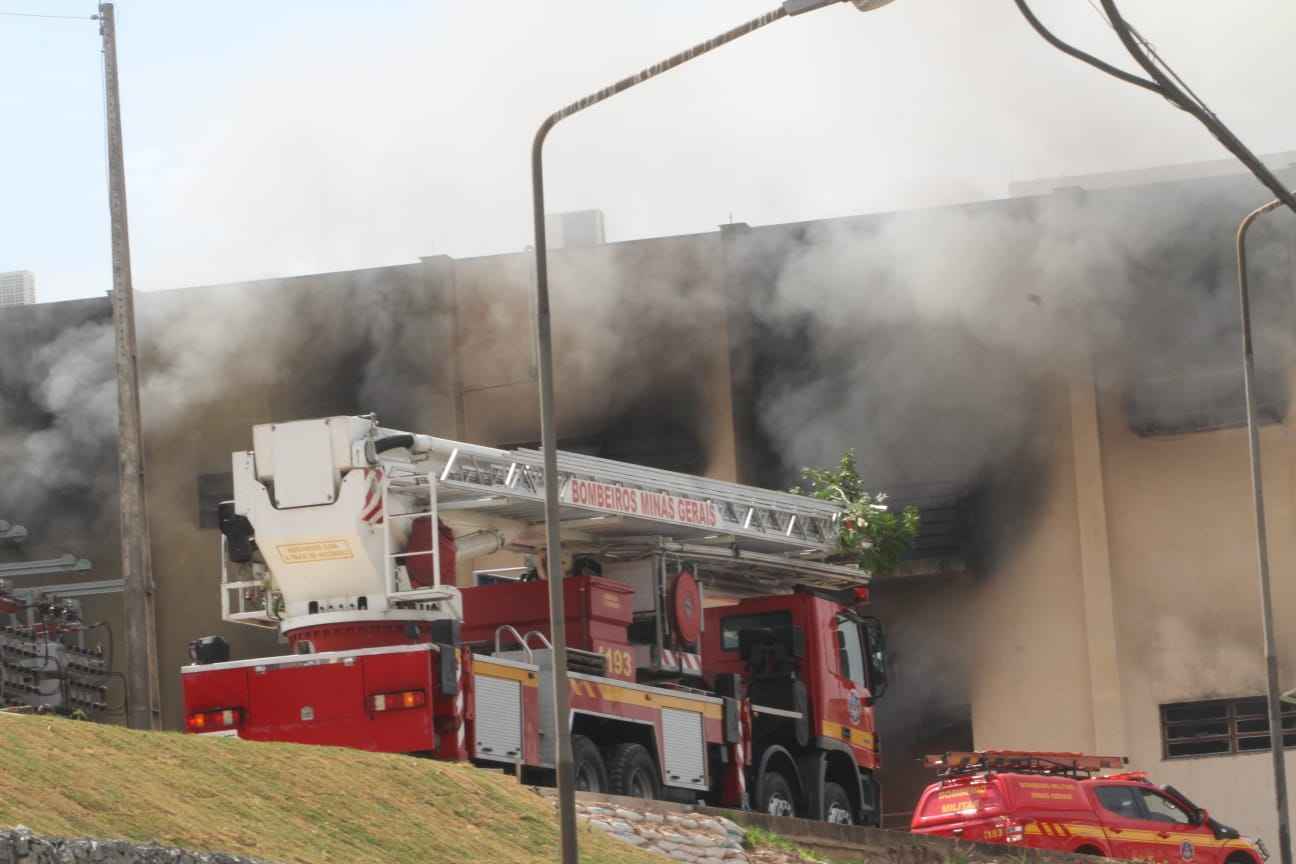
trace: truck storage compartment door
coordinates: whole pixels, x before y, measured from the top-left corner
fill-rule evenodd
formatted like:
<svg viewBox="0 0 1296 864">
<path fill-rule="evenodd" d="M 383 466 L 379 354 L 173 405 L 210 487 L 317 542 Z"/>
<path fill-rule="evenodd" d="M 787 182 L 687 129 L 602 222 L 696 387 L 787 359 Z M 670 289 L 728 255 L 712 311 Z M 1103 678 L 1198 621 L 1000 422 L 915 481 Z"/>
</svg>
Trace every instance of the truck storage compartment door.
<svg viewBox="0 0 1296 864">
<path fill-rule="evenodd" d="M 707 789 L 703 717 L 700 713 L 663 707 L 661 712 L 662 722 L 664 777 L 665 785 L 698 789 Z"/>
<path fill-rule="evenodd" d="M 475 728 L 474 755 L 479 759 L 503 762 L 515 762 L 521 758 L 522 733 L 522 699 L 520 682 L 478 674 L 475 678 Z"/>
<path fill-rule="evenodd" d="M 341 661 L 289 663 L 259 665 L 247 669 L 249 698 L 248 718 L 242 737 L 258 740 L 290 741 L 298 743 L 349 746 L 364 749 L 385 749 L 364 734 L 368 718 L 366 698 L 361 670 L 353 657 Z"/>
</svg>

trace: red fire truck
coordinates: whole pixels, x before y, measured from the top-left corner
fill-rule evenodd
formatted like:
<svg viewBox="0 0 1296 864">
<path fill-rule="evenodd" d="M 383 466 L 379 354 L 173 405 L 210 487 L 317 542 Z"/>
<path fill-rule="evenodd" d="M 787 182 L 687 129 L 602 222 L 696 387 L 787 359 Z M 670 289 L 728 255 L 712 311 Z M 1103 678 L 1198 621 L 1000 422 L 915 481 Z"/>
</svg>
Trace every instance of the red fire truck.
<svg viewBox="0 0 1296 864">
<path fill-rule="evenodd" d="M 285 656 L 230 660 L 225 640 L 209 636 L 190 645 L 194 663 L 181 670 L 188 731 L 414 754 L 508 768 L 529 782 L 550 782 L 557 750 L 544 545 L 542 456 L 536 451 L 496 449 L 382 428 L 372 417 L 333 417 L 254 427 L 252 450 L 233 454 L 234 500 L 221 505 L 222 613 L 225 621 L 275 629 L 290 648 Z M 886 652 L 881 624 L 867 613 L 869 575 L 826 560 L 837 549 L 839 509 L 819 500 L 563 452 L 559 458 L 571 731 L 578 788 L 865 824 L 879 823 L 878 746 L 871 707 L 886 686 Z M 506 573 L 473 572 L 472 561 L 501 551 L 514 553 L 519 566 Z"/>
<path fill-rule="evenodd" d="M 911 831 L 972 841 L 1022 845 L 1057 851 L 1168 864 L 1260 864 L 1269 857 L 1261 841 L 1242 838 L 1237 830 L 1221 824 L 1171 786 L 1155 786 L 1144 772 L 1099 773 L 1125 764 L 1125 758 L 1062 752 L 983 751 L 927 756 L 926 764 L 939 770 L 942 779 L 926 788 L 913 814 Z"/>
</svg>

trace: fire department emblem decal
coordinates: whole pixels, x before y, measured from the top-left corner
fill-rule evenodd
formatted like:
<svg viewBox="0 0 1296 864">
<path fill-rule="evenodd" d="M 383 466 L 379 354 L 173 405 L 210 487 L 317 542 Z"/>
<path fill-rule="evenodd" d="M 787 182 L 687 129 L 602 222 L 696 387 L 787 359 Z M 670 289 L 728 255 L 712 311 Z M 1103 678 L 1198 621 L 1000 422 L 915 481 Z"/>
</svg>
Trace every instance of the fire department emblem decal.
<svg viewBox="0 0 1296 864">
<path fill-rule="evenodd" d="M 850 691 L 848 699 L 848 712 L 850 720 L 852 724 L 857 724 L 860 720 L 862 709 L 862 703 L 860 697 L 856 691 Z"/>
<path fill-rule="evenodd" d="M 1184 841 L 1180 848 L 1180 852 L 1181 858 L 1185 861 L 1192 861 L 1194 857 L 1194 847 L 1190 842 Z"/>
</svg>

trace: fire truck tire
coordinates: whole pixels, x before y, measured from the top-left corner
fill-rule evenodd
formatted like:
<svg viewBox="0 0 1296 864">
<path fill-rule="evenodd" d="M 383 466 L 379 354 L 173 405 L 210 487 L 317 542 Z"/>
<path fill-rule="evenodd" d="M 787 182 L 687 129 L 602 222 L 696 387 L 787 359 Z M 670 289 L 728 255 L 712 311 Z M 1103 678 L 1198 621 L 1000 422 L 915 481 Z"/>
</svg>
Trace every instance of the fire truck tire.
<svg viewBox="0 0 1296 864">
<path fill-rule="evenodd" d="M 854 823 L 851 800 L 845 790 L 837 783 L 829 782 L 824 784 L 823 793 L 823 804 L 824 820 L 829 823 L 850 825 Z"/>
<path fill-rule="evenodd" d="M 611 793 L 647 800 L 656 800 L 661 797 L 658 771 L 654 759 L 645 747 L 636 743 L 623 743 L 616 746 L 612 753 L 608 767 Z"/>
<path fill-rule="evenodd" d="M 574 783 L 576 790 L 603 793 L 607 793 L 609 789 L 608 773 L 600 750 L 588 737 L 581 735 L 572 735 L 572 748 Z"/>
<path fill-rule="evenodd" d="M 758 783 L 755 809 L 759 812 L 777 816 L 797 816 L 796 798 L 792 785 L 783 774 L 776 770 L 769 770 L 762 775 Z"/>
</svg>

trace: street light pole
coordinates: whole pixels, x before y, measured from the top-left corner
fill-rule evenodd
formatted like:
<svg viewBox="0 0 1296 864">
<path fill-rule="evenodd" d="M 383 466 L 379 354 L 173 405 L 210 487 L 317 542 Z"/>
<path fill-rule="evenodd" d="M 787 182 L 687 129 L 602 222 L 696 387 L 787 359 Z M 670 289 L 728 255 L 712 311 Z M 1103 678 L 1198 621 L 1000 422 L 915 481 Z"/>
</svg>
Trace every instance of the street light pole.
<svg viewBox="0 0 1296 864">
<path fill-rule="evenodd" d="M 542 453 L 543 457 L 546 536 L 546 565 L 553 651 L 553 676 L 556 741 L 556 774 L 563 864 L 578 864 L 573 762 L 570 733 L 570 695 L 567 673 L 563 579 L 561 558 L 560 501 L 558 485 L 550 302 L 548 280 L 543 173 L 543 147 L 549 132 L 562 120 L 782 18 L 806 13 L 848 0 L 786 0 L 780 7 L 638 72 L 562 108 L 547 117 L 536 132 L 531 149 L 536 278 L 536 324 Z M 863 12 L 886 5 L 894 0 L 849 0 Z"/>
<path fill-rule="evenodd" d="M 1252 211 L 1241 222 L 1237 231 L 1236 246 L 1238 281 L 1243 350 L 1243 379 L 1255 516 L 1258 570 L 1262 610 L 1262 623 L 1265 651 L 1269 721 L 1274 783 L 1278 821 L 1280 864 L 1293 864 L 1285 765 L 1285 749 L 1283 745 L 1282 706 L 1271 596 L 1266 524 L 1262 483 L 1260 446 L 1256 417 L 1254 386 L 1255 371 L 1246 251 L 1246 237 L 1251 226 L 1258 217 L 1283 205 L 1281 199 L 1276 199 Z"/>
</svg>

